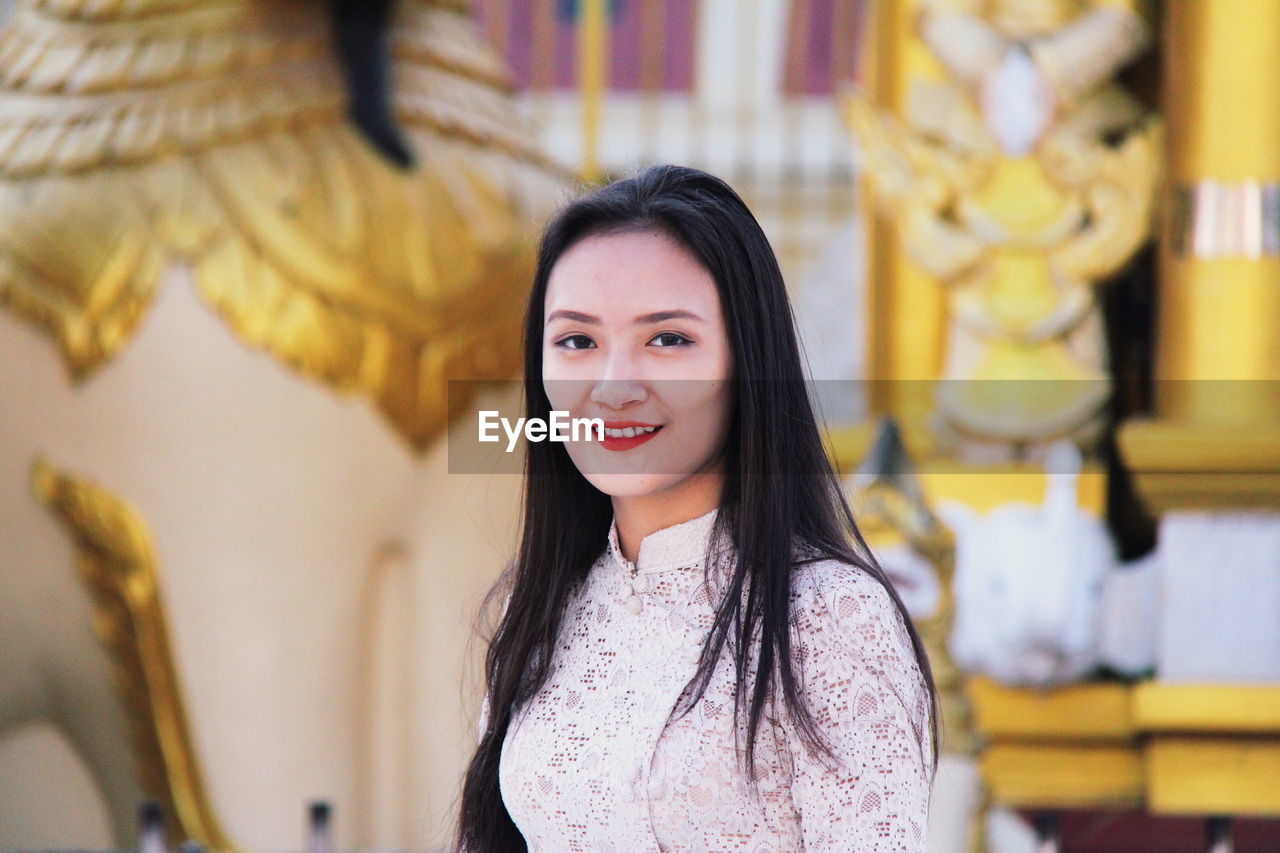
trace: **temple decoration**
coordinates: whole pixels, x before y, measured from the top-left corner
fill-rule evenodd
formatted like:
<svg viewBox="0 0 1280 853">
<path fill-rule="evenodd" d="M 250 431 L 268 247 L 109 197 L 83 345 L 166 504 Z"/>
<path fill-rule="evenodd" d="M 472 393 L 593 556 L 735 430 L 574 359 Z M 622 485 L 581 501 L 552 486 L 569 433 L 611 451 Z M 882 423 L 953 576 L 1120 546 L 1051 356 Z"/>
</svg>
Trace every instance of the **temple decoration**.
<svg viewBox="0 0 1280 853">
<path fill-rule="evenodd" d="M 876 40 L 897 50 L 872 81 L 873 95 L 848 97 L 845 114 L 860 143 L 870 189 L 911 263 L 873 258 L 872 316 L 885 318 L 872 370 L 877 379 L 942 379 L 935 399 L 943 434 L 999 445 L 1041 444 L 1066 435 L 1086 443 L 1098 432 L 1111 381 L 1095 287 L 1122 267 L 1149 235 L 1161 154 L 1161 125 L 1110 79 L 1148 43 L 1148 29 L 1132 3 L 1103 0 L 924 0 L 886 4 L 876 32 L 907 33 L 902 39 Z"/>
<path fill-rule="evenodd" d="M 1275 285 L 1280 272 L 1280 107 L 1262 86 L 1240 85 L 1268 63 L 1280 46 L 1280 37 L 1273 32 L 1280 21 L 1280 3 L 1270 0 L 1248 0 L 1229 10 L 1218 4 L 1196 0 L 1169 5 L 1167 20 L 1169 47 L 1178 60 L 1168 64 L 1165 95 L 1170 105 L 1170 179 L 1174 204 L 1162 260 L 1159 321 L 1161 349 L 1157 403 L 1162 416 L 1186 421 L 1255 426 L 1280 420 L 1280 396 L 1273 387 L 1280 376 L 1280 349 L 1275 332 L 1280 319 L 1280 296 Z M 1239 395 L 1221 394 L 1223 381 L 1238 382 Z M 1205 394 L 1199 403 L 1192 392 Z"/>
<path fill-rule="evenodd" d="M 1246 0 L 1229 6 L 1204 0 L 1183 0 L 1166 4 L 1166 48 L 1178 61 L 1166 63 L 1163 100 L 1168 104 L 1171 211 L 1161 248 L 1157 322 L 1156 419 L 1123 424 L 1118 440 L 1146 503 L 1155 511 L 1255 509 L 1280 509 L 1280 312 L 1280 118 L 1280 107 L 1267 86 L 1247 82 L 1265 78 L 1280 47 L 1280 0 Z"/>
<path fill-rule="evenodd" d="M 120 696 L 127 712 L 141 786 L 173 816 L 172 838 L 193 840 L 214 851 L 233 849 L 215 817 L 206 794 L 181 696 L 159 589 L 158 570 L 147 525 L 135 509 L 94 482 L 61 470 L 41 458 L 33 466 L 31 480 L 36 498 L 68 534 L 75 546 L 77 571 L 94 604 L 94 630 L 110 656 Z"/>
<path fill-rule="evenodd" d="M 535 219 L 547 212 L 574 178 L 535 150 L 516 111 L 504 68 L 475 34 L 465 1 L 403 0 L 395 5 L 248 0 L 204 4 L 143 0 L 20 0 L 0 36 L 0 303 L 51 333 L 73 378 L 84 379 L 122 350 L 146 314 L 167 264 L 190 263 L 201 295 L 244 343 L 265 350 L 305 376 L 372 400 L 399 433 L 420 451 L 468 401 L 446 397 L 447 378 L 506 378 L 518 364 L 520 311 L 533 261 Z M 353 20 L 366 26 L 364 47 L 349 36 Z M 392 15 L 381 34 L 380 14 Z"/>
</svg>

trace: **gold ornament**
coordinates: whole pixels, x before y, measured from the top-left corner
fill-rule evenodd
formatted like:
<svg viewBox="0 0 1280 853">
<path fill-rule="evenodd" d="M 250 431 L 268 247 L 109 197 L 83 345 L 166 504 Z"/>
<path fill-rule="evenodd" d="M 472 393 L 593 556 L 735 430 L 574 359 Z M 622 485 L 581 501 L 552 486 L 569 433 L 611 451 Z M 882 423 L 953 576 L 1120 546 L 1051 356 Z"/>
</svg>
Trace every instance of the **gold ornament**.
<svg viewBox="0 0 1280 853">
<path fill-rule="evenodd" d="M 115 682 L 128 716 L 141 785 L 175 817 L 172 837 L 196 841 L 213 850 L 229 850 L 233 848 L 214 816 L 204 786 L 183 705 L 160 596 L 158 570 L 147 526 L 137 511 L 95 483 L 60 470 L 40 458 L 33 466 L 31 480 L 36 498 L 68 533 L 75 547 L 77 570 L 94 603 L 93 627 L 114 665 Z"/>
<path fill-rule="evenodd" d="M 1150 234 L 1161 153 L 1161 124 L 1106 77 L 1145 43 L 1142 20 L 1122 2 L 921 0 L 921 32 L 939 73 L 913 79 L 899 113 L 879 108 L 863 95 L 850 96 L 844 101 L 845 116 L 865 155 L 863 172 L 910 258 L 947 290 L 949 325 L 937 405 L 947 430 L 979 441 L 1020 445 L 1095 434 L 1111 384 L 1094 287 L 1121 268 Z M 983 80 L 1021 39 L 1034 38 L 1029 55 L 1056 91 L 1060 107 L 1028 155 L 1013 155 L 1002 149 L 977 106 Z M 1054 75 L 1066 66 L 1076 75 L 1069 81 Z"/>
<path fill-rule="evenodd" d="M 349 123 L 324 4 L 301 0 L 223 0 L 214 4 L 149 0 L 20 0 L 0 36 L 0 302 L 53 334 L 72 376 L 82 380 L 118 353 L 141 323 L 165 268 L 174 261 L 190 264 L 200 293 L 241 339 L 339 391 L 367 396 L 416 449 L 422 450 L 448 423 L 446 380 L 507 377 L 517 366 L 521 311 L 531 271 L 535 223 L 570 185 L 572 176 L 535 151 L 516 111 L 505 70 L 476 34 L 465 3 L 402 0 L 389 30 L 394 110 L 420 165 L 405 173 L 380 158 Z"/>
</svg>

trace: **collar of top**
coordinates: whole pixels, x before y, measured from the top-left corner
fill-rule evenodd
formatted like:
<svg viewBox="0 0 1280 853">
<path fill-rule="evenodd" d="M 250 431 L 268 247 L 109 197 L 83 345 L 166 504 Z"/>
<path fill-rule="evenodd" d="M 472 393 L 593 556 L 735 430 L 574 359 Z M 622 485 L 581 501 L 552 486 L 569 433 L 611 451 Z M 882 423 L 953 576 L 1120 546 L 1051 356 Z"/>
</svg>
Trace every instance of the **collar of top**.
<svg viewBox="0 0 1280 853">
<path fill-rule="evenodd" d="M 638 560 L 634 563 L 626 559 L 620 548 L 615 517 L 610 526 L 608 542 L 608 554 L 614 565 L 629 574 L 640 574 L 682 568 L 697 568 L 704 564 L 718 511 L 716 507 L 704 515 L 653 532 L 643 538 L 640 544 Z"/>
</svg>

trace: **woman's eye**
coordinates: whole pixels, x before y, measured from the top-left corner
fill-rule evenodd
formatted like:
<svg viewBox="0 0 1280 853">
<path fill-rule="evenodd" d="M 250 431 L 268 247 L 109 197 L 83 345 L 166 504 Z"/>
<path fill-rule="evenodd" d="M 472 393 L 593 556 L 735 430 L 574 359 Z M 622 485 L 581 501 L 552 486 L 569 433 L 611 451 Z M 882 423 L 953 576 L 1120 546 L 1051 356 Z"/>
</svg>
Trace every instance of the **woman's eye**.
<svg viewBox="0 0 1280 853">
<path fill-rule="evenodd" d="M 575 334 L 566 337 L 556 342 L 556 345 L 568 349 L 583 349 L 592 348 L 596 345 L 587 335 Z"/>
<path fill-rule="evenodd" d="M 657 343 L 661 347 L 667 347 L 678 346 L 691 343 L 689 339 L 677 333 L 669 332 L 665 332 L 655 336 L 650 343 Z"/>
</svg>

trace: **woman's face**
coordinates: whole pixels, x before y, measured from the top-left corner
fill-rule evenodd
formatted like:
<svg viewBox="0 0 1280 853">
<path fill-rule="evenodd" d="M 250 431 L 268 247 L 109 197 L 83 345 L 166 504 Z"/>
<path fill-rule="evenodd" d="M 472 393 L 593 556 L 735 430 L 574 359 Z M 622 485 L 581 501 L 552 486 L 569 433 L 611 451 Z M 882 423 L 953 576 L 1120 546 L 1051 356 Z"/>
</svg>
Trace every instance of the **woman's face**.
<svg viewBox="0 0 1280 853">
<path fill-rule="evenodd" d="M 543 344 L 543 381 L 552 409 L 568 411 L 571 418 L 603 418 L 606 428 L 606 440 L 568 442 L 565 446 L 578 469 L 597 488 L 615 498 L 659 497 L 675 502 L 696 483 L 706 485 L 706 474 L 719 475 L 731 404 L 730 383 L 732 360 L 717 288 L 710 273 L 680 245 L 660 231 L 640 231 L 587 237 L 565 252 L 552 268 L 546 293 Z"/>
</svg>

